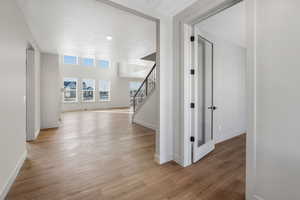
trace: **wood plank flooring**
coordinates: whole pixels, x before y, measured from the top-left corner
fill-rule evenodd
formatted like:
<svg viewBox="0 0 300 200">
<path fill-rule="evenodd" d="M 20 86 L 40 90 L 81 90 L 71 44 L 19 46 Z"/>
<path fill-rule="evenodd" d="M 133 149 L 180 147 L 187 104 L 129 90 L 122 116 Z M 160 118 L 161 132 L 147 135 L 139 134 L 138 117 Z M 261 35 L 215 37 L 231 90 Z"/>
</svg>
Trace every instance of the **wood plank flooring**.
<svg viewBox="0 0 300 200">
<path fill-rule="evenodd" d="M 185 169 L 173 162 L 160 166 L 154 162 L 155 135 L 153 131 L 137 125 L 130 124 L 130 113 L 126 110 L 113 110 L 109 111 L 93 111 L 64 113 L 63 125 L 60 129 L 42 131 L 40 135 L 36 141 L 28 144 L 28 157 L 7 197 L 8 200 L 245 200 L 245 134 L 233 139 L 217 145 L 216 150 L 199 162 Z"/>
</svg>

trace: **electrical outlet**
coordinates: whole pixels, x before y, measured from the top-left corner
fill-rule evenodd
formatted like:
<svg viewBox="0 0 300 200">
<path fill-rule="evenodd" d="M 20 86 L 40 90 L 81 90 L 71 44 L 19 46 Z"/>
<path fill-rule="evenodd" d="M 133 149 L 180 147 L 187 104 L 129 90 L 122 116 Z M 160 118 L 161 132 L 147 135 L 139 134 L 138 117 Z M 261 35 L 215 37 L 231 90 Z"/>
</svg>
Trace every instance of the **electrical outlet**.
<svg viewBox="0 0 300 200">
<path fill-rule="evenodd" d="M 218 128 L 220 132 L 221 130 L 222 132 L 222 126 L 220 124 Z"/>
</svg>

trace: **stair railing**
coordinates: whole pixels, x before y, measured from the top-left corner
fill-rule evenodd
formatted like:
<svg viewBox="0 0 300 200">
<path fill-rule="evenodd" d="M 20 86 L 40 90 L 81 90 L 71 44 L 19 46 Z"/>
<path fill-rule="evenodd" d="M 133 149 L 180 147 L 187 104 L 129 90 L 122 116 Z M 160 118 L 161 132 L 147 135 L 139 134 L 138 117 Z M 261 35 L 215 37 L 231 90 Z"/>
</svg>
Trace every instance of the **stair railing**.
<svg viewBox="0 0 300 200">
<path fill-rule="evenodd" d="M 154 64 L 154 65 L 139 88 L 135 94 L 133 98 L 133 107 L 134 113 L 144 101 L 152 92 L 155 88 L 156 84 L 156 64 Z"/>
</svg>

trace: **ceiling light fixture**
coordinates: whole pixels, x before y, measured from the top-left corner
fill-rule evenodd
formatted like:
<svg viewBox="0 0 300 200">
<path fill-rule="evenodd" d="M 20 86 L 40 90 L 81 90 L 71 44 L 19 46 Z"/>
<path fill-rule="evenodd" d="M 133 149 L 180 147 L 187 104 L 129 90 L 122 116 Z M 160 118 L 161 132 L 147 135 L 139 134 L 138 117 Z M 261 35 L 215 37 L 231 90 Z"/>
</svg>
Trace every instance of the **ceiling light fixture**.
<svg viewBox="0 0 300 200">
<path fill-rule="evenodd" d="M 112 36 L 107 36 L 106 39 L 110 41 L 111 40 L 113 39 Z"/>
</svg>

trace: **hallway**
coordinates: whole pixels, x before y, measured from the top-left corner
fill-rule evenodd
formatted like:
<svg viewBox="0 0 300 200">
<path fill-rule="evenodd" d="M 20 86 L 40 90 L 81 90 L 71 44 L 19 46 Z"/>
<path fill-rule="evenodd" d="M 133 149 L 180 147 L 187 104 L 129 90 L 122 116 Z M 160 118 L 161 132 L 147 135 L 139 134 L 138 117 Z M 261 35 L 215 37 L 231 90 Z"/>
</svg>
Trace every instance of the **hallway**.
<svg viewBox="0 0 300 200">
<path fill-rule="evenodd" d="M 183 168 L 172 162 L 160 166 L 154 162 L 155 140 L 155 135 L 154 131 L 130 123 L 131 114 L 126 110 L 72 112 L 63 114 L 63 126 L 59 129 L 42 131 L 38 139 L 27 145 L 28 157 L 22 169 L 7 198 L 11 200 L 75 200 L 79 199 L 90 200 L 109 200 L 113 199 L 142 200 L 159 200 L 174 199 L 183 200 L 187 199 L 216 200 L 243 200 L 245 189 L 245 135 L 233 139 L 218 145 L 215 151 L 198 163 L 187 168 Z"/>
</svg>

